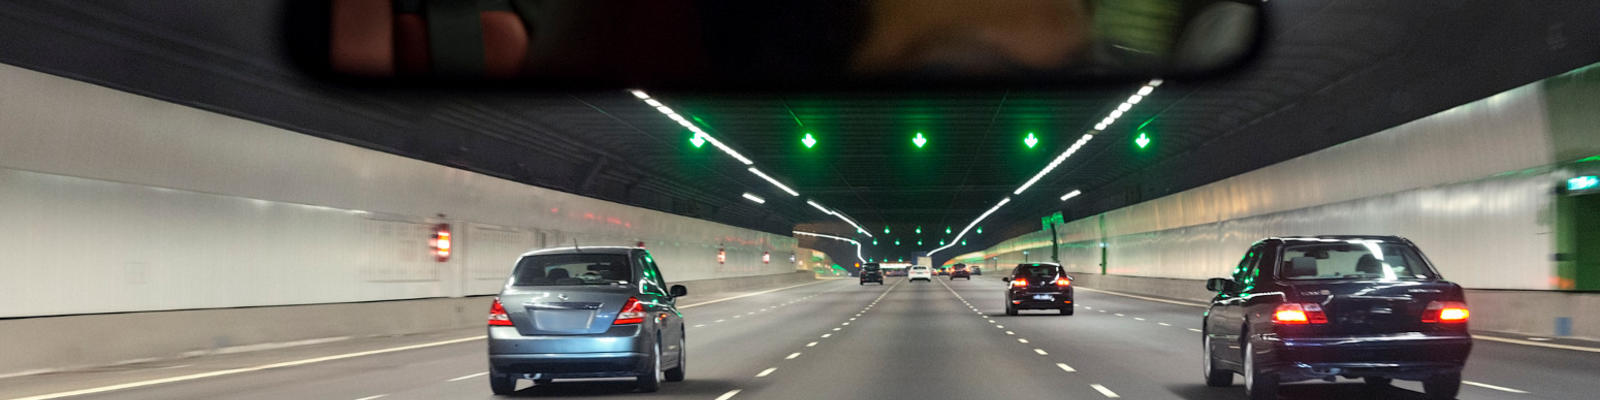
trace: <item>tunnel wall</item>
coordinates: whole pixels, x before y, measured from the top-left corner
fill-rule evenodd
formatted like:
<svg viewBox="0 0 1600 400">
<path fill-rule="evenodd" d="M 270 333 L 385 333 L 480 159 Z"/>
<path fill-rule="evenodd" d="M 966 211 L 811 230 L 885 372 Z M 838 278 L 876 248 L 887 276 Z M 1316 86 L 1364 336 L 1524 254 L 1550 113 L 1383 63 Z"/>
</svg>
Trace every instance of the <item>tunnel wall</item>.
<svg viewBox="0 0 1600 400">
<path fill-rule="evenodd" d="M 1524 86 L 1319 151 L 1187 191 L 1058 225 L 1060 262 L 1083 279 L 1085 286 L 1189 300 L 1208 300 L 1199 280 L 1224 276 L 1253 241 L 1272 236 L 1332 234 L 1380 234 L 1404 236 L 1416 242 L 1446 278 L 1466 286 L 1474 309 L 1474 329 L 1553 335 L 1600 337 L 1600 320 L 1584 312 L 1600 299 L 1600 294 L 1562 291 L 1556 256 L 1557 187 L 1573 174 L 1574 160 L 1600 154 L 1600 125 L 1594 125 L 1596 99 L 1600 99 L 1600 68 L 1591 66 Z M 953 257 L 952 262 L 982 263 L 1003 268 L 1022 262 L 1050 260 L 1050 232 L 1038 231 L 1011 238 L 987 249 Z"/>
<path fill-rule="evenodd" d="M 0 294 L 0 318 L 76 314 L 350 302 L 491 294 L 503 284 L 517 255 L 544 246 L 646 244 L 671 282 L 796 272 L 794 238 L 573 195 L 313 137 L 259 123 L 0 64 L 0 158 L 0 227 L 7 227 L 9 239 L 0 241 Z M 433 261 L 427 245 L 435 223 L 450 223 L 457 248 L 448 262 Z M 717 262 L 718 250 L 726 250 L 726 263 Z"/>
<path fill-rule="evenodd" d="M 1062 263 L 1073 271 L 1099 273 L 1103 257 L 1107 274 L 1145 277 L 1199 279 L 1226 275 L 1234 262 L 1253 241 L 1272 236 L 1332 234 L 1392 234 L 1410 238 L 1418 244 L 1447 278 L 1472 288 L 1549 290 L 1558 288 L 1553 233 L 1555 189 L 1570 174 L 1561 166 L 1574 154 L 1600 154 L 1591 137 L 1600 137 L 1600 128 L 1588 127 L 1593 135 L 1563 133 L 1550 122 L 1573 119 L 1561 113 L 1592 112 L 1552 107 L 1548 104 L 1592 103 L 1600 91 L 1572 89 L 1565 83 L 1588 69 L 1530 84 L 1319 151 L 1190 190 L 1070 222 L 1058 226 Z M 1022 262 L 1021 251 L 1028 250 L 1032 261 L 1048 260 L 1050 233 L 1038 231 L 1003 242 L 986 250 L 955 257 L 959 260 L 997 257 L 1000 264 Z M 1561 136 L 1590 137 L 1586 142 L 1558 140 Z M 1554 98 L 1548 87 L 1563 87 Z"/>
</svg>

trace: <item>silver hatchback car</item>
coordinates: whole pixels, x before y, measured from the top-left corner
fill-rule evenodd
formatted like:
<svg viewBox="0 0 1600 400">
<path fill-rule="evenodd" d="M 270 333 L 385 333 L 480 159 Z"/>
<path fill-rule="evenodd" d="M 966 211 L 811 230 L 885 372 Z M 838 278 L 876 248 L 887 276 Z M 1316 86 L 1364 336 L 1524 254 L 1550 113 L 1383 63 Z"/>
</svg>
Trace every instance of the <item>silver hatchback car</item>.
<svg viewBox="0 0 1600 400">
<path fill-rule="evenodd" d="M 571 247 L 532 251 L 521 256 L 509 280 L 492 305 L 488 321 L 489 380 L 494 394 L 513 393 L 519 378 L 546 384 L 554 379 L 635 377 L 639 391 L 655 392 L 663 381 L 682 381 L 685 377 L 685 331 L 682 317 L 675 305 L 676 298 L 686 295 L 686 288 L 680 285 L 667 286 L 659 269 L 646 249 L 632 247 Z"/>
</svg>

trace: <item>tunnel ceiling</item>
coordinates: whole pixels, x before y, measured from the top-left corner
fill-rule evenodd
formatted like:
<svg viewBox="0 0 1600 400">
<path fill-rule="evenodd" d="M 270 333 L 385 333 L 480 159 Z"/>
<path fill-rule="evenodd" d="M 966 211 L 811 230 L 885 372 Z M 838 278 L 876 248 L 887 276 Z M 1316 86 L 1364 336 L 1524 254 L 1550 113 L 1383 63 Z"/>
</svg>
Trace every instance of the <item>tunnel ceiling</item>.
<svg viewBox="0 0 1600 400">
<path fill-rule="evenodd" d="M 902 239 L 902 247 L 869 247 L 867 257 L 897 257 L 936 247 L 946 225 L 957 230 L 1014 190 L 1137 89 L 1142 82 L 1110 83 L 1072 90 L 1045 91 L 1016 88 L 958 92 L 726 94 L 651 92 L 802 193 L 797 199 L 777 190 L 710 146 L 693 147 L 687 131 L 623 90 L 570 93 L 495 92 L 454 95 L 331 85 L 308 77 L 290 64 L 277 25 L 284 3 L 186 0 L 117 5 L 68 1 L 5 2 L 0 12 L 0 61 L 220 112 L 344 142 L 558 190 L 766 231 L 787 233 L 790 227 L 849 236 L 854 229 L 805 205 L 808 197 L 848 214 L 882 237 Z M 1578 3 L 1469 1 L 1434 7 L 1419 1 L 1271 1 L 1266 44 L 1252 62 L 1231 73 L 1200 79 L 1168 81 L 1055 171 L 982 224 L 987 230 L 942 256 L 973 250 L 1039 227 L 1037 217 L 1061 210 L 1071 219 L 1170 194 L 1330 146 L 1600 59 L 1600 21 Z M 770 200 L 760 206 L 739 198 L 748 191 Z M 1064 204 L 1056 198 L 1074 188 L 1085 194 Z M 1133 145 L 1138 132 L 1153 139 L 1146 149 Z M 809 131 L 818 143 L 806 150 L 800 140 Z M 911 142 L 918 131 L 929 141 L 919 150 Z M 914 246 L 916 225 L 924 228 L 923 246 Z M 1041 141 L 1032 149 L 1023 142 L 1030 131 Z"/>
</svg>

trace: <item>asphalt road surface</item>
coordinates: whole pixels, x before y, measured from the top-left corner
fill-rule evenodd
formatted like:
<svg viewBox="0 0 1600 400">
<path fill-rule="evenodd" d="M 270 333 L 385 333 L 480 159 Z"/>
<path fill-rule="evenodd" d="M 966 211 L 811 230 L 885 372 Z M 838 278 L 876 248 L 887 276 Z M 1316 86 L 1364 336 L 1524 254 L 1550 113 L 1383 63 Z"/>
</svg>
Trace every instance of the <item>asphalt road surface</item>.
<svg viewBox="0 0 1600 400">
<path fill-rule="evenodd" d="M 1143 299 L 1078 288 L 1076 316 L 1059 316 L 1055 312 L 1027 311 L 1018 316 L 1003 315 L 1002 282 L 988 275 L 969 281 L 908 282 L 893 277 L 883 286 L 859 286 L 852 280 L 827 281 L 731 299 L 685 298 L 689 348 L 688 381 L 666 384 L 658 394 L 633 393 L 628 381 L 563 381 L 522 389 L 513 397 L 723 399 L 1242 399 L 1243 387 L 1209 388 L 1201 381 L 1199 353 L 1200 308 L 1192 305 Z M 269 350 L 0 379 L 0 399 L 291 399 L 295 400 L 490 399 L 481 327 L 426 335 L 355 339 Z M 1461 399 L 1590 399 L 1600 395 L 1600 353 L 1478 340 L 1467 369 Z M 1406 381 L 1375 391 L 1351 380 L 1285 385 L 1283 399 L 1420 399 L 1420 385 Z"/>
</svg>

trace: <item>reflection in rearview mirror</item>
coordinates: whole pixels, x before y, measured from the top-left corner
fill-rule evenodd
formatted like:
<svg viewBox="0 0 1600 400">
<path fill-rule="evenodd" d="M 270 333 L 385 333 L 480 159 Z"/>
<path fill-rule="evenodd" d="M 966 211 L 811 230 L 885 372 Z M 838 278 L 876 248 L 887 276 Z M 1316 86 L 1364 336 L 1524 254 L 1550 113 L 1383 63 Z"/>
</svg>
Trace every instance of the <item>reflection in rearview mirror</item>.
<svg viewBox="0 0 1600 400">
<path fill-rule="evenodd" d="M 907 84 L 940 86 L 992 83 L 1060 83 L 1195 75 L 1218 72 L 1239 64 L 1256 47 L 1262 12 L 1255 1 L 1211 0 L 868 0 L 743 1 L 677 0 L 324 0 L 326 5 L 292 7 L 287 28 L 303 65 L 334 76 L 386 80 L 511 81 L 539 86 L 838 87 Z"/>
</svg>

